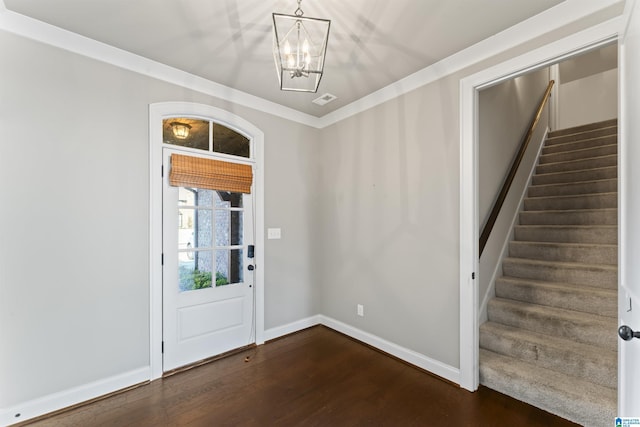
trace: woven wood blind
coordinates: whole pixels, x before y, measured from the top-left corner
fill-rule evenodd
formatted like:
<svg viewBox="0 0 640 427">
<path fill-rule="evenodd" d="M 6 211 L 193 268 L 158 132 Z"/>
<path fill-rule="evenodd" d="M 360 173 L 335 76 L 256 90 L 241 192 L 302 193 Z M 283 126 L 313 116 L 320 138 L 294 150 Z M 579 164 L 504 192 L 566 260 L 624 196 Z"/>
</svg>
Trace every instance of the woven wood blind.
<svg viewBox="0 0 640 427">
<path fill-rule="evenodd" d="M 232 163 L 223 161 L 175 154 L 171 154 L 171 168 L 169 176 L 169 182 L 171 186 L 191 187 L 215 190 L 245 193 L 249 194 L 251 191 L 251 185 L 253 180 L 252 167 L 249 165 Z"/>
</svg>

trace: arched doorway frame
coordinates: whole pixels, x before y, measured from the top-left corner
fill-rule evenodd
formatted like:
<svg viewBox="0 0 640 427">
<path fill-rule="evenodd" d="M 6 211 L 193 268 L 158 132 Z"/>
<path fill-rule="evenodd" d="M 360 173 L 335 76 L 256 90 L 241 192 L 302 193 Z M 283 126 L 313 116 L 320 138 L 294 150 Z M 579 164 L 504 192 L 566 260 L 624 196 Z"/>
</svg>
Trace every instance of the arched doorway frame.
<svg viewBox="0 0 640 427">
<path fill-rule="evenodd" d="M 163 102 L 149 105 L 149 139 L 150 201 L 149 209 L 150 225 L 149 232 L 150 250 L 149 254 L 150 296 L 149 330 L 150 338 L 150 380 L 161 378 L 163 373 L 162 362 L 162 230 L 162 119 L 182 116 L 197 117 L 219 123 L 248 137 L 253 145 L 255 205 L 255 244 L 256 248 L 255 259 L 255 343 L 259 345 L 264 343 L 264 170 L 264 133 L 257 127 L 248 121 L 223 109 L 203 104 L 186 102 Z"/>
</svg>

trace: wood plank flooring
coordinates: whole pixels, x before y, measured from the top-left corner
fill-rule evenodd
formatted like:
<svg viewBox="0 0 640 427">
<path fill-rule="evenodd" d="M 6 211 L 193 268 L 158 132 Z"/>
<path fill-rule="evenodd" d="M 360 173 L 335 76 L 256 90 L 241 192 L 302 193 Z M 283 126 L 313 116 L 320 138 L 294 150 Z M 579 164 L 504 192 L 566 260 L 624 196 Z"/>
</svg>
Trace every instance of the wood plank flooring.
<svg viewBox="0 0 640 427">
<path fill-rule="evenodd" d="M 33 426 L 332 426 L 571 426 L 575 424 L 483 387 L 474 394 L 386 355 L 323 326 L 317 326 L 269 343 L 157 381 L 103 400 L 27 424 Z"/>
</svg>

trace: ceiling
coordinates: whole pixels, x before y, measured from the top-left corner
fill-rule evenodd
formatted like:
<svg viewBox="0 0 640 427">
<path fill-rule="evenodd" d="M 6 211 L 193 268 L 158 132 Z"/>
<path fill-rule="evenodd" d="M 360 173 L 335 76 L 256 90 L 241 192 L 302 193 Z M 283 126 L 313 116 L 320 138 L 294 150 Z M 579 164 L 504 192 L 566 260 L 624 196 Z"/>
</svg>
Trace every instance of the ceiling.
<svg viewBox="0 0 640 427">
<path fill-rule="evenodd" d="M 292 14 L 297 7 L 296 0 L 118 0 L 4 0 L 7 9 L 176 68 L 218 83 L 314 116 L 320 117 L 374 92 L 562 2 L 558 0 L 304 0 L 300 6 L 306 16 L 332 20 L 324 74 L 317 93 L 280 92 L 272 52 L 272 12 Z M 333 94 L 338 98 L 322 107 L 310 101 L 326 93 Z"/>
</svg>

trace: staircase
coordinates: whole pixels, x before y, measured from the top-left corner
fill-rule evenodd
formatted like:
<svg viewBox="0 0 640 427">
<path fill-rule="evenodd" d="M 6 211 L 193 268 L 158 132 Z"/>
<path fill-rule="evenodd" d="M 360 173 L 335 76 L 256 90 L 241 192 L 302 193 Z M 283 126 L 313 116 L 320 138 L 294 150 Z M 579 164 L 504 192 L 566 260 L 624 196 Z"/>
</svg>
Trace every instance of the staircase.
<svg viewBox="0 0 640 427">
<path fill-rule="evenodd" d="M 509 256 L 502 261 L 503 276 L 495 281 L 496 296 L 488 304 L 488 321 L 480 327 L 480 383 L 486 386 L 585 426 L 613 426 L 617 404 L 617 119 L 551 132 L 546 141 L 530 186 L 509 247 Z"/>
</svg>

